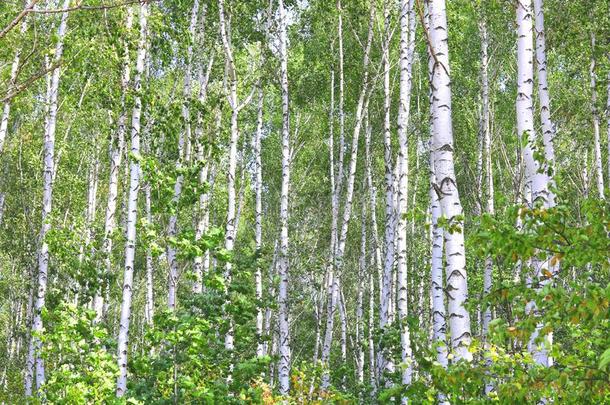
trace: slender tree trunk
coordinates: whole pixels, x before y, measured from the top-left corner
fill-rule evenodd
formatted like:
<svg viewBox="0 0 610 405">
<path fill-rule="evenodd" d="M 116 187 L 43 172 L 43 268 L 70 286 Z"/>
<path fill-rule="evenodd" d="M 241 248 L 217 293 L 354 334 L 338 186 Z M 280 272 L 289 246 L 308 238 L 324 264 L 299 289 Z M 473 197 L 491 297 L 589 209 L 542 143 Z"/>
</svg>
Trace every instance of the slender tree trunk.
<svg viewBox="0 0 610 405">
<path fill-rule="evenodd" d="M 11 106 L 11 100 L 9 99 L 4 102 L 0 124 L 0 153 L 2 153 L 6 138 Z M 11 68 L 10 78 L 8 84 L 9 88 L 15 85 L 17 80 L 17 76 L 19 72 L 21 57 L 21 49 L 17 49 Z M 27 16 L 25 16 L 21 25 L 21 35 L 26 32 L 28 27 L 27 22 Z M 31 0 L 26 3 L 26 9 L 33 6 Z"/>
<path fill-rule="evenodd" d="M 342 364 L 347 364 L 347 346 L 348 332 L 347 327 L 348 323 L 346 306 L 343 292 L 343 288 L 340 289 L 338 305 L 339 305 L 339 314 L 341 325 L 341 358 Z M 343 375 L 341 382 L 341 389 L 344 390 L 346 389 L 346 375 Z"/>
<path fill-rule="evenodd" d="M 51 221 L 50 216 L 52 208 L 53 172 L 55 172 L 54 161 L 56 123 L 57 119 L 60 69 L 56 68 L 51 72 L 50 84 L 46 98 L 48 116 L 46 120 L 43 145 L 43 157 L 44 161 L 43 178 L 42 225 L 39 238 L 40 248 L 38 254 L 38 275 L 37 292 L 35 296 L 32 329 L 32 336 L 35 361 L 36 391 L 39 391 L 41 386 L 45 383 L 45 369 L 42 357 L 42 344 L 40 336 L 43 332 L 42 312 L 45 304 L 47 285 L 49 254 L 49 247 L 45 237 L 51 228 Z M 52 63 L 56 64 L 61 58 L 63 53 L 64 39 L 67 29 L 68 13 L 64 12 L 61 16 L 61 20 L 57 32 L 57 40 L 54 57 Z M 69 6 L 70 0 L 64 0 L 63 5 L 64 9 Z"/>
<path fill-rule="evenodd" d="M 369 118 L 367 113 L 365 124 L 365 167 L 367 186 L 369 190 L 370 197 L 369 201 L 370 201 L 372 235 L 374 246 L 374 261 L 378 284 L 379 300 L 380 304 L 383 301 L 382 296 L 382 263 L 381 244 L 379 240 L 378 226 L 376 217 L 377 197 L 376 188 L 372 180 L 372 172 L 371 168 L 372 164 L 372 159 L 370 151 L 370 147 L 371 133 L 372 129 L 369 123 Z M 374 286 L 370 288 L 374 290 Z"/>
<path fill-rule="evenodd" d="M 126 93 L 128 89 L 130 78 L 130 66 L 129 47 L 127 41 L 123 41 L 123 65 L 121 77 L 121 111 L 117 121 L 117 131 L 112 133 L 112 137 L 110 141 L 109 150 L 110 170 L 107 203 L 105 217 L 104 236 L 102 246 L 102 252 L 104 263 L 104 270 L 108 276 L 112 270 L 112 262 L 111 257 L 113 241 L 113 234 L 116 227 L 116 213 L 118 194 L 119 175 L 124 148 L 127 118 Z M 96 313 L 96 320 L 98 321 L 102 318 L 104 305 L 103 290 L 106 283 L 104 279 L 98 280 L 100 284 L 95 294 L 93 306 Z M 131 32 L 133 21 L 133 9 L 128 6 L 125 27 L 127 32 Z M 105 289 L 110 288 L 106 284 Z"/>
<path fill-rule="evenodd" d="M 262 170 L 261 143 L 263 124 L 264 95 L 262 85 L 259 80 L 257 111 L 257 126 L 254 137 L 253 144 L 255 159 L 255 180 L 254 184 L 255 192 L 255 246 L 257 259 L 261 253 L 262 245 Z M 258 259 L 255 274 L 255 283 L 256 297 L 258 302 L 257 307 L 256 325 L 257 343 L 257 356 L 260 357 L 264 355 L 264 346 L 262 341 L 263 327 L 263 309 L 261 305 L 263 294 L 262 272 Z"/>
<path fill-rule="evenodd" d="M 554 173 L 555 155 L 554 148 L 555 126 L 551 118 L 551 107 L 547 76 L 546 39 L 545 34 L 544 23 L 543 0 L 534 0 L 533 3 L 535 15 L 535 25 L 536 61 L 538 77 L 538 91 L 542 128 L 542 138 L 544 147 L 545 165 L 545 172 L 549 186 L 547 204 L 548 207 L 555 207 L 555 196 L 553 188 L 554 184 Z"/>
<path fill-rule="evenodd" d="M 397 304 L 401 341 L 401 360 L 403 364 L 402 379 L 402 385 L 410 385 L 413 371 L 412 362 L 412 355 L 409 329 L 407 323 L 408 310 L 407 257 L 407 228 L 409 159 L 408 154 L 408 132 L 412 78 L 412 67 L 415 45 L 415 29 L 414 0 L 401 0 L 400 5 L 400 87 L 398 117 L 399 154 L 398 159 L 398 196 L 397 213 L 398 217 L 397 238 Z M 407 398 L 403 396 L 401 403 L 407 403 Z"/>
<path fill-rule="evenodd" d="M 26 398 L 30 398 L 32 394 L 35 361 L 34 356 L 34 340 L 32 335 L 30 335 L 28 341 L 28 345 L 25 362 L 24 383 L 24 393 Z M 26 322 L 28 328 L 31 328 L 34 314 L 33 307 L 34 288 L 32 287 L 29 293 L 26 314 L 27 319 Z"/>
<path fill-rule="evenodd" d="M 431 52 L 435 62 L 432 76 L 433 104 L 433 123 L 434 129 L 432 146 L 434 153 L 434 162 L 436 178 L 435 188 L 440 189 L 440 203 L 443 215 L 454 229 L 450 231 L 445 229 L 446 282 L 448 295 L 448 309 L 451 343 L 456 359 L 472 360 L 472 355 L 468 349 L 471 341 L 470 316 L 464 305 L 468 296 L 467 285 L 466 263 L 463 226 L 464 228 L 463 212 L 459 196 L 455 174 L 453 153 L 454 149 L 452 127 L 450 74 L 447 24 L 445 0 L 431 0 L 429 4 L 430 22 L 430 40 Z"/>
<path fill-rule="evenodd" d="M 367 260 L 366 251 L 367 247 L 366 218 L 367 214 L 365 200 L 363 197 L 361 212 L 361 233 L 360 256 L 358 264 L 358 274 L 357 297 L 355 342 L 356 340 L 356 379 L 359 385 L 364 383 L 364 360 L 365 356 L 364 349 L 364 327 L 363 323 L 364 307 L 364 296 L 365 280 L 368 278 L 366 274 L 367 270 Z"/>
<path fill-rule="evenodd" d="M 172 245 L 177 233 L 178 207 L 184 180 L 183 174 L 179 172 L 174 188 L 174 195 L 172 200 L 173 210 L 169 220 L 167 232 L 168 237 L 167 254 L 169 267 L 168 286 L 168 308 L 175 311 L 178 277 L 178 265 L 176 255 L 176 248 Z M 178 159 L 176 163 L 176 171 L 180 172 L 184 162 L 188 160 L 188 147 L 191 137 L 190 103 L 191 93 L 191 84 L 192 60 L 193 48 L 190 42 L 187 50 L 186 67 L 183 92 L 184 98 L 182 110 L 184 125 L 184 129 L 180 134 L 178 144 Z M 191 38 L 195 38 L 198 14 L 199 14 L 199 0 L 194 0 L 191 12 L 191 18 L 189 28 L 189 33 Z"/>
<path fill-rule="evenodd" d="M 128 339 L 131 314 L 131 306 L 133 287 L 133 280 L 136 240 L 137 203 L 140 185 L 140 165 L 139 161 L 140 151 L 140 139 L 142 103 L 140 95 L 142 78 L 146 56 L 147 42 L 148 3 L 140 3 L 139 15 L 140 35 L 139 39 L 134 80 L 134 104 L 132 112 L 131 137 L 130 181 L 127 214 L 125 256 L 124 277 L 123 284 L 119 333 L 117 342 L 118 350 L 117 354 L 119 371 L 116 393 L 117 397 L 121 397 L 125 394 L 127 385 L 127 373 Z"/>
<path fill-rule="evenodd" d="M 368 281 L 369 293 L 369 303 L 368 326 L 368 331 L 369 367 L 369 381 L 372 388 L 371 393 L 373 398 L 375 397 L 377 389 L 377 385 L 375 361 L 375 347 L 374 342 L 375 320 L 375 293 L 374 289 L 375 283 L 375 276 L 373 272 L 369 271 Z"/>
<path fill-rule="evenodd" d="M 348 182 L 345 197 L 341 229 L 339 235 L 336 246 L 336 251 L 334 259 L 334 277 L 331 270 L 329 277 L 329 283 L 332 283 L 332 292 L 328 304 L 327 324 L 322 355 L 322 363 L 327 366 L 331 348 L 334 323 L 334 315 L 336 308 L 340 287 L 339 275 L 343 267 L 343 260 L 347 236 L 352 209 L 353 195 L 356 173 L 358 149 L 358 143 L 364 117 L 367 110 L 370 91 L 369 74 L 370 51 L 373 37 L 373 24 L 375 12 L 375 8 L 373 3 L 370 8 L 370 13 L 367 42 L 364 50 L 363 65 L 364 75 L 355 115 L 355 124 L 352 137 L 351 154 L 348 176 Z M 322 388 L 327 389 L 330 382 L 328 370 L 325 370 L 322 379 Z"/>
<path fill-rule="evenodd" d="M 85 237 L 83 243 L 80 247 L 79 258 L 79 264 L 82 266 L 85 256 L 85 249 L 89 249 L 89 253 L 93 253 L 95 249 L 91 246 L 92 232 L 92 227 L 95 219 L 97 208 L 97 201 L 98 179 L 100 162 L 98 157 L 97 140 L 99 135 L 95 135 L 94 140 L 95 145 L 94 148 L 93 161 L 90 167 L 88 177 L 87 204 L 85 215 L 85 222 L 84 227 Z M 77 279 L 74 280 L 76 294 L 75 292 L 74 302 L 78 306 L 79 287 L 80 287 Z"/>
<path fill-rule="evenodd" d="M 494 215 L 494 204 L 493 195 L 494 191 L 491 158 L 491 148 L 489 103 L 488 54 L 488 39 L 487 26 L 485 20 L 481 15 L 479 25 L 479 31 L 481 42 L 481 102 L 482 104 L 480 122 L 480 137 L 482 140 L 482 152 L 485 163 L 485 168 L 481 167 L 479 175 L 482 179 L 485 171 L 485 179 L 487 194 L 487 199 L 486 210 L 490 215 Z M 493 261 L 490 255 L 485 260 L 483 280 L 483 292 L 484 296 L 488 296 L 491 291 L 493 279 Z M 489 327 L 492 317 L 491 308 L 487 305 L 483 311 L 481 323 L 481 334 L 486 349 L 490 348 L 487 341 Z M 486 382 L 485 387 L 486 394 L 488 394 L 493 390 L 493 386 L 490 382 Z M 491 359 L 486 358 L 486 365 L 491 367 Z M 479 200 L 482 201 L 482 190 L 479 190 Z"/>
<path fill-rule="evenodd" d="M 279 282 L 278 307 L 279 343 L 278 377 L 280 394 L 287 395 L 290 387 L 290 367 L 291 355 L 289 337 L 289 313 L 287 305 L 289 282 L 289 244 L 288 229 L 290 174 L 290 146 L 288 72 L 287 29 L 287 18 L 283 0 L 278 0 L 279 14 L 279 49 L 281 80 L 282 106 L 282 174 L 280 208 L 280 222 L 281 226 L 280 237 L 280 251 L 278 265 Z"/>
<path fill-rule="evenodd" d="M 154 311 L 154 295 L 153 260 L 152 252 L 150 246 L 148 246 L 146 252 L 146 292 L 145 315 L 146 323 L 151 326 L 153 325 Z M 147 224 L 152 226 L 151 195 L 151 185 L 147 182 L 144 186 L 145 194 L 145 209 Z"/>
<path fill-rule="evenodd" d="M 339 98 L 338 105 L 339 127 L 339 144 L 338 165 L 336 183 L 336 188 L 335 195 L 340 196 L 342 192 L 342 187 L 344 176 L 344 163 L 345 141 L 345 117 L 344 102 L 345 98 L 344 85 L 345 81 L 344 76 L 344 57 L 343 34 L 343 12 L 341 0 L 337 0 L 336 7 L 338 11 L 338 37 L 339 53 L 338 57 L 339 79 Z"/>
<path fill-rule="evenodd" d="M 395 209 L 395 182 L 393 170 L 390 124 L 391 97 L 390 90 L 390 15 L 386 4 L 385 13 L 385 25 L 382 55 L 384 92 L 384 150 L 386 194 L 385 203 L 385 254 L 380 315 L 380 327 L 382 335 L 386 334 L 392 320 L 394 303 L 392 299 L 393 281 L 393 270 L 395 259 L 395 220 L 396 216 Z M 382 376 L 384 372 L 390 373 L 394 372 L 394 364 L 387 344 L 382 344 L 382 350 L 378 350 L 379 381 L 383 380 Z"/>
<path fill-rule="evenodd" d="M 211 149 L 204 146 L 203 138 L 202 117 L 200 112 L 197 119 L 197 126 L 195 132 L 195 137 L 197 145 L 197 159 L 201 162 L 205 161 L 199 173 L 199 184 L 204 185 L 207 181 L 208 187 L 199 197 L 199 205 L 198 220 L 196 225 L 195 240 L 200 240 L 209 227 L 209 209 L 215 175 L 215 167 L 211 161 Z M 210 262 L 210 255 L 209 250 L 205 250 L 202 256 L 197 256 L 194 260 L 194 265 L 195 281 L 193 285 L 193 293 L 201 293 L 203 290 L 203 275 L 208 273 Z M 209 61 L 205 75 L 200 77 L 200 88 L 199 101 L 203 105 L 207 97 L 207 87 L 213 63 L 214 57 L 212 56 Z M 216 131 L 219 131 L 222 123 L 222 116 L 219 110 L 216 113 Z"/>
<path fill-rule="evenodd" d="M 596 39 L 595 33 L 591 31 L 591 53 L 590 76 L 591 100 L 591 108 L 593 120 L 594 138 L 594 156 L 596 176 L 596 184 L 599 198 L 604 199 L 603 162 L 602 161 L 600 139 L 600 119 L 597 106 L 596 73 L 596 61 L 595 57 Z"/>
<path fill-rule="evenodd" d="M 608 152 L 607 156 L 608 162 L 607 161 L 608 171 L 607 175 L 610 182 L 610 70 L 607 76 L 607 102 L 606 109 L 607 131 L 607 152 Z M 610 60 L 610 53 L 607 58 Z"/>
</svg>

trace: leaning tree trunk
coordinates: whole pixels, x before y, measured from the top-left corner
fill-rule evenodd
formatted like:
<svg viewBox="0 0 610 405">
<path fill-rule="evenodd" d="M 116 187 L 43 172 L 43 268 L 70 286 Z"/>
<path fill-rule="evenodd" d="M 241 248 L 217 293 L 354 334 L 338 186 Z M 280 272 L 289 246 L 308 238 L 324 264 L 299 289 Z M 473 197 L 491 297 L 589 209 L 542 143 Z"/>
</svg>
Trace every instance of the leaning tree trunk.
<svg viewBox="0 0 610 405">
<path fill-rule="evenodd" d="M 49 254 L 49 246 L 45 238 L 51 227 L 50 216 L 52 208 L 53 175 L 55 171 L 54 159 L 56 126 L 57 118 L 60 71 L 59 67 L 52 71 L 46 98 L 47 108 L 47 117 L 45 121 L 45 127 L 43 145 L 43 157 L 44 161 L 43 178 L 42 225 L 39 238 L 40 244 L 38 255 L 38 281 L 34 304 L 34 314 L 31 328 L 35 363 L 36 390 L 39 391 L 45 380 L 45 369 L 42 354 L 42 343 L 40 336 L 43 332 L 42 312 L 45 304 L 47 285 Z M 67 31 L 68 12 L 63 12 L 57 32 L 57 43 L 52 64 L 57 64 L 62 58 L 65 35 Z M 71 0 L 64 0 L 62 8 L 67 8 Z"/>
<path fill-rule="evenodd" d="M 105 215 L 104 236 L 102 244 L 102 253 L 104 264 L 104 270 L 108 276 L 112 269 L 112 265 L 111 256 L 113 241 L 112 237 L 116 227 L 116 212 L 118 197 L 118 192 L 119 176 L 125 141 L 126 125 L 127 118 L 126 95 L 130 79 L 130 64 L 129 47 L 127 41 L 123 42 L 123 65 L 121 77 L 121 111 L 117 121 L 117 131 L 112 133 L 109 149 L 110 170 L 106 211 Z M 100 285 L 95 293 L 93 305 L 96 315 L 98 321 L 102 318 L 104 305 L 103 293 L 103 289 Z M 131 32 L 133 21 L 133 9 L 128 6 L 125 27 L 125 31 Z M 104 279 L 99 280 L 101 285 L 105 284 Z"/>
<path fill-rule="evenodd" d="M 0 124 L 0 153 L 2 153 L 7 134 L 8 124 L 11 106 L 11 100 L 7 99 L 4 103 Z M 9 88 L 15 85 L 17 80 L 17 76 L 19 72 L 21 57 L 21 49 L 18 49 L 15 54 L 11 68 L 10 78 L 8 84 Z M 28 27 L 27 22 L 27 16 L 25 16 L 22 21 L 21 28 L 21 35 L 26 32 Z M 31 0 L 26 3 L 26 9 L 30 8 L 33 5 Z"/>
<path fill-rule="evenodd" d="M 432 80 L 433 102 L 432 117 L 434 129 L 432 144 L 436 179 L 435 188 L 439 189 L 441 210 L 451 229 L 445 229 L 446 289 L 447 287 L 449 325 L 451 336 L 451 345 L 456 359 L 472 360 L 472 354 L 468 351 L 471 341 L 470 316 L 464 305 L 468 295 L 464 238 L 464 225 L 463 212 L 458 191 L 454 166 L 454 150 L 452 124 L 450 74 L 446 8 L 445 0 L 431 0 L 429 4 L 430 26 L 430 47 L 434 62 Z"/>
<path fill-rule="evenodd" d="M 408 132 L 412 78 L 412 67 L 415 44 L 415 29 L 414 0 L 401 0 L 400 5 L 400 82 L 398 120 L 399 153 L 398 160 L 398 187 L 397 210 L 398 219 L 397 234 L 397 304 L 401 343 L 401 360 L 403 364 L 402 379 L 402 384 L 408 386 L 411 382 L 413 370 L 412 361 L 412 354 L 409 329 L 407 323 L 408 309 L 407 245 L 408 176 L 409 172 L 408 145 Z M 406 404 L 407 398 L 403 397 L 401 402 Z"/>
<path fill-rule="evenodd" d="M 147 39 L 148 3 L 141 3 L 139 13 L 140 32 L 136 62 L 136 68 L 133 85 L 134 89 L 134 104 L 132 112 L 131 134 L 130 179 L 127 213 L 124 274 L 119 331 L 117 343 L 118 351 L 117 355 L 119 372 L 116 393 L 117 397 L 121 397 L 126 393 L 127 380 L 128 337 L 131 314 L 131 307 L 133 288 L 133 280 L 136 240 L 137 204 L 140 185 L 140 139 L 142 103 L 140 93 L 146 55 Z"/>
</svg>

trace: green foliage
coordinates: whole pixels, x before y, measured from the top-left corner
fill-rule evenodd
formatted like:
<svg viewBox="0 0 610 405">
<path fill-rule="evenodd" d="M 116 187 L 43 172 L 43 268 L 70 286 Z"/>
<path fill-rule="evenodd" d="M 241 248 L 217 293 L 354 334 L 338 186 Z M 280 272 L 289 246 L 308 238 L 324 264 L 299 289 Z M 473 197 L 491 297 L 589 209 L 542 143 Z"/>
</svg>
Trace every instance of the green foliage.
<svg viewBox="0 0 610 405">
<path fill-rule="evenodd" d="M 96 312 L 79 308 L 75 304 L 62 303 L 53 312 L 48 314 L 45 319 L 49 333 L 42 335 L 44 352 L 43 357 L 49 371 L 43 390 L 46 400 L 51 403 L 81 404 L 86 403 L 120 403 L 115 396 L 116 378 L 118 374 L 118 367 L 112 351 L 113 343 L 104 327 L 94 322 Z"/>
</svg>

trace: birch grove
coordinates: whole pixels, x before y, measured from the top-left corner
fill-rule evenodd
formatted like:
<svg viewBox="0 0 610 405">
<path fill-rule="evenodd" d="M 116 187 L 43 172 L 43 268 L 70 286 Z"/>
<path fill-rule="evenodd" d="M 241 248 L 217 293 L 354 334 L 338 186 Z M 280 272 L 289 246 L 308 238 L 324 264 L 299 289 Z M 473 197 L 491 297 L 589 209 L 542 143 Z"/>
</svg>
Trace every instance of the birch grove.
<svg viewBox="0 0 610 405">
<path fill-rule="evenodd" d="M 521 0 L 510 2 L 425 0 L 333 1 L 8 0 L 0 3 L 0 292 L 0 403 L 344 403 L 349 404 L 606 403 L 610 390 L 609 313 L 610 236 L 607 188 L 610 175 L 610 21 L 605 0 Z"/>
</svg>

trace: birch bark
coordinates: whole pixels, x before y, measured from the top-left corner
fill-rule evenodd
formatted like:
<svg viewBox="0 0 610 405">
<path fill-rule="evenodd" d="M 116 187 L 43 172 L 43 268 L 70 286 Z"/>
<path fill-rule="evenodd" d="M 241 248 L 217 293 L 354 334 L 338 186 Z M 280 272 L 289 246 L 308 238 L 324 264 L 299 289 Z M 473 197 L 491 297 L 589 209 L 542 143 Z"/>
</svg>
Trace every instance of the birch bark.
<svg viewBox="0 0 610 405">
<path fill-rule="evenodd" d="M 286 11 L 283 0 L 278 0 L 279 14 L 279 49 L 281 80 L 282 108 L 282 175 L 280 205 L 280 222 L 281 226 L 280 237 L 280 251 L 278 263 L 279 284 L 278 293 L 279 354 L 278 369 L 279 388 L 280 394 L 287 395 L 290 388 L 290 366 L 291 358 L 289 328 L 289 313 L 287 304 L 289 283 L 289 243 L 288 226 L 291 152 L 290 151 L 290 129 L 288 76 L 287 25 Z"/>
<path fill-rule="evenodd" d="M 2 153 L 7 133 L 9 119 L 11 106 L 11 100 L 9 99 L 4 102 L 0 124 L 0 153 Z M 15 53 L 14 59 L 11 68 L 10 78 L 8 84 L 9 88 L 15 85 L 19 71 L 21 56 L 21 49 L 18 49 Z M 25 16 L 21 25 L 21 35 L 26 32 L 28 27 L 27 22 L 27 16 Z M 32 1 L 27 1 L 25 9 L 27 9 L 33 6 Z"/>
<path fill-rule="evenodd" d="M 553 188 L 554 184 L 554 172 L 555 156 L 554 147 L 555 127 L 551 117 L 551 105 L 548 84 L 547 73 L 546 40 L 544 22 L 543 0 L 534 0 L 533 4 L 535 16 L 535 27 L 536 61 L 538 77 L 538 89 L 539 103 L 542 127 L 542 138 L 544 147 L 545 165 L 545 172 L 549 186 L 547 204 L 548 207 L 555 207 L 555 197 Z"/>
<path fill-rule="evenodd" d="M 261 143 L 263 124 L 264 95 L 262 85 L 259 80 L 257 111 L 257 125 L 254 137 L 253 144 L 255 159 L 255 182 L 254 186 L 255 190 L 255 247 L 258 257 L 262 248 L 262 185 L 262 166 Z M 264 355 L 264 345 L 262 340 L 263 332 L 263 309 L 261 303 L 263 296 L 263 290 L 262 273 L 260 265 L 257 260 L 255 275 L 255 282 L 256 298 L 259 303 L 257 306 L 256 327 L 257 341 L 257 356 L 260 357 Z"/>
<path fill-rule="evenodd" d="M 322 363 L 327 366 L 330 353 L 334 323 L 334 315 L 340 290 L 339 277 L 340 272 L 343 268 L 343 259 L 352 208 L 353 196 L 357 163 L 358 143 L 364 116 L 367 110 L 370 91 L 369 74 L 370 51 L 373 37 L 373 24 L 375 12 L 375 8 L 373 3 L 370 8 L 370 16 L 369 20 L 367 42 L 365 48 L 363 60 L 363 68 L 364 72 L 362 85 L 356 109 L 355 118 L 355 124 L 352 137 L 351 154 L 348 176 L 348 181 L 345 198 L 341 228 L 336 246 L 336 251 L 334 259 L 334 276 L 330 271 L 329 279 L 329 283 L 332 282 L 332 293 L 329 299 L 326 331 L 325 336 L 322 355 Z M 330 383 L 328 370 L 325 370 L 322 379 L 322 386 L 325 390 Z"/>
<path fill-rule="evenodd" d="M 403 365 L 402 378 L 402 384 L 408 386 L 411 382 L 413 370 L 412 363 L 412 355 L 409 329 L 407 324 L 408 308 L 407 251 L 407 226 L 409 161 L 408 150 L 408 133 L 412 79 L 412 67 L 415 44 L 415 31 L 414 0 L 401 0 L 400 5 L 400 83 L 398 117 L 399 154 L 398 159 L 398 188 L 397 211 L 398 218 L 397 235 L 397 302 L 398 316 L 401 340 L 401 360 Z M 403 397 L 400 402 L 407 403 L 407 398 Z"/>
<path fill-rule="evenodd" d="M 117 121 L 117 131 L 112 133 L 109 148 L 110 169 L 107 202 L 105 216 L 104 235 L 102 245 L 102 252 L 104 263 L 104 270 L 107 276 L 112 270 L 112 263 L 111 256 L 113 241 L 112 237 L 116 227 L 116 212 L 118 197 L 118 191 L 119 177 L 122 158 L 124 151 L 127 115 L 126 100 L 126 93 L 129 85 L 130 77 L 130 65 L 129 46 L 126 40 L 123 43 L 123 63 L 120 86 L 121 88 L 121 111 Z M 102 317 L 104 310 L 103 286 L 105 277 L 99 280 L 100 286 L 96 291 L 94 298 L 94 309 L 96 313 L 96 320 L 99 321 Z M 128 6 L 125 24 L 125 31 L 131 32 L 133 21 L 133 9 Z"/>
<path fill-rule="evenodd" d="M 393 271 L 395 259 L 395 220 L 396 216 L 395 209 L 395 178 L 394 180 L 390 124 L 391 95 L 390 90 L 390 16 L 388 8 L 385 4 L 384 17 L 384 31 L 382 55 L 384 100 L 383 104 L 384 112 L 384 151 L 385 173 L 385 232 L 384 241 L 385 249 L 384 268 L 382 276 L 382 289 L 379 320 L 381 332 L 385 335 L 393 317 L 393 305 L 396 304 L 392 301 Z M 382 373 L 394 373 L 394 364 L 391 358 L 388 345 L 382 345 L 382 350 L 378 350 L 378 363 L 380 385 L 382 380 Z"/>
<path fill-rule="evenodd" d="M 600 137 L 600 119 L 597 104 L 597 93 L 596 60 L 594 55 L 596 46 L 596 37 L 594 32 L 591 32 L 591 53 L 590 76 L 591 102 L 591 109 L 593 121 L 594 139 L 594 157 L 596 176 L 596 184 L 599 198 L 603 200 L 604 198 L 604 191 L 603 168 L 601 152 Z"/>
<path fill-rule="evenodd" d="M 472 355 L 468 349 L 471 341 L 470 316 L 464 305 L 468 295 L 463 226 L 464 226 L 463 213 L 456 181 L 453 154 L 454 150 L 452 124 L 449 53 L 446 8 L 445 0 L 430 0 L 429 4 L 430 24 L 430 42 L 431 52 L 434 60 L 432 80 L 433 104 L 433 123 L 434 129 L 432 146 L 434 154 L 436 181 L 435 188 L 439 189 L 441 210 L 452 229 L 445 229 L 446 286 L 448 295 L 448 310 L 451 345 L 457 360 L 472 360 Z"/>
<path fill-rule="evenodd" d="M 522 152 L 525 165 L 526 190 L 525 199 L 528 204 L 534 204 L 540 201 L 546 206 L 548 202 L 548 183 L 546 175 L 540 172 L 540 164 L 534 157 L 537 136 L 534 129 L 533 104 L 533 51 L 532 46 L 533 40 L 532 19 L 532 0 L 521 0 L 517 5 L 517 13 L 518 41 L 517 45 L 518 83 L 518 93 L 516 102 L 517 114 L 517 129 L 519 137 L 527 140 Z M 548 365 L 548 354 L 546 338 L 544 343 L 540 344 L 535 343 L 539 330 L 538 326 L 528 342 L 528 349 L 533 355 L 537 364 Z M 530 263 L 537 276 L 540 276 L 542 263 L 536 259 Z M 535 315 L 536 308 L 535 303 L 529 302 L 526 307 L 526 311 Z M 532 276 L 527 276 L 528 284 L 531 284 Z"/>
<path fill-rule="evenodd" d="M 178 176 L 175 183 L 173 201 L 172 199 L 173 211 L 169 220 L 167 232 L 168 237 L 167 254 L 169 267 L 168 284 L 168 308 L 175 311 L 178 277 L 178 265 L 176 255 L 176 248 L 172 245 L 177 233 L 177 224 L 178 206 L 183 187 L 184 177 L 181 171 L 184 162 L 188 160 L 188 147 L 191 137 L 190 103 L 191 95 L 191 81 L 193 50 L 193 46 L 190 42 L 187 49 L 183 94 L 184 98 L 182 109 L 184 128 L 179 137 L 178 150 L 178 159 L 176 163 L 176 169 Z M 194 39 L 196 35 L 196 29 L 199 11 L 199 0 L 194 0 L 191 12 L 191 18 L 189 28 L 189 32 L 190 38 Z"/>
<path fill-rule="evenodd" d="M 137 212 L 137 203 L 140 185 L 140 166 L 139 162 L 140 152 L 140 139 L 142 103 L 140 95 L 147 48 L 147 42 L 148 2 L 140 3 L 139 14 L 139 20 L 140 30 L 136 62 L 136 69 L 134 77 L 134 104 L 132 112 L 131 133 L 130 180 L 127 213 L 125 256 L 124 274 L 119 331 L 117 344 L 118 348 L 117 356 L 119 371 L 116 393 L 117 397 L 121 397 L 126 393 L 127 381 L 128 339 L 131 313 L 131 307 L 133 287 L 133 279 L 135 255 Z"/>
<path fill-rule="evenodd" d="M 42 225 L 39 237 L 40 245 L 38 256 L 38 276 L 37 289 L 34 302 L 34 316 L 31 330 L 35 362 L 35 384 L 37 393 L 45 381 L 45 369 L 42 354 L 42 343 L 39 335 L 43 333 L 42 311 L 45 305 L 47 285 L 49 254 L 49 247 L 45 239 L 47 234 L 51 228 L 50 216 L 52 207 L 53 175 L 55 171 L 54 159 L 56 126 L 57 118 L 60 71 L 59 66 L 50 73 L 50 85 L 45 99 L 47 111 L 44 134 L 43 147 L 43 189 L 42 212 Z M 61 20 L 57 32 L 57 42 L 55 48 L 55 52 L 52 64 L 57 64 L 62 57 L 69 13 L 65 12 L 61 14 Z M 64 9 L 69 6 L 71 0 L 64 0 L 63 5 Z"/>
</svg>

